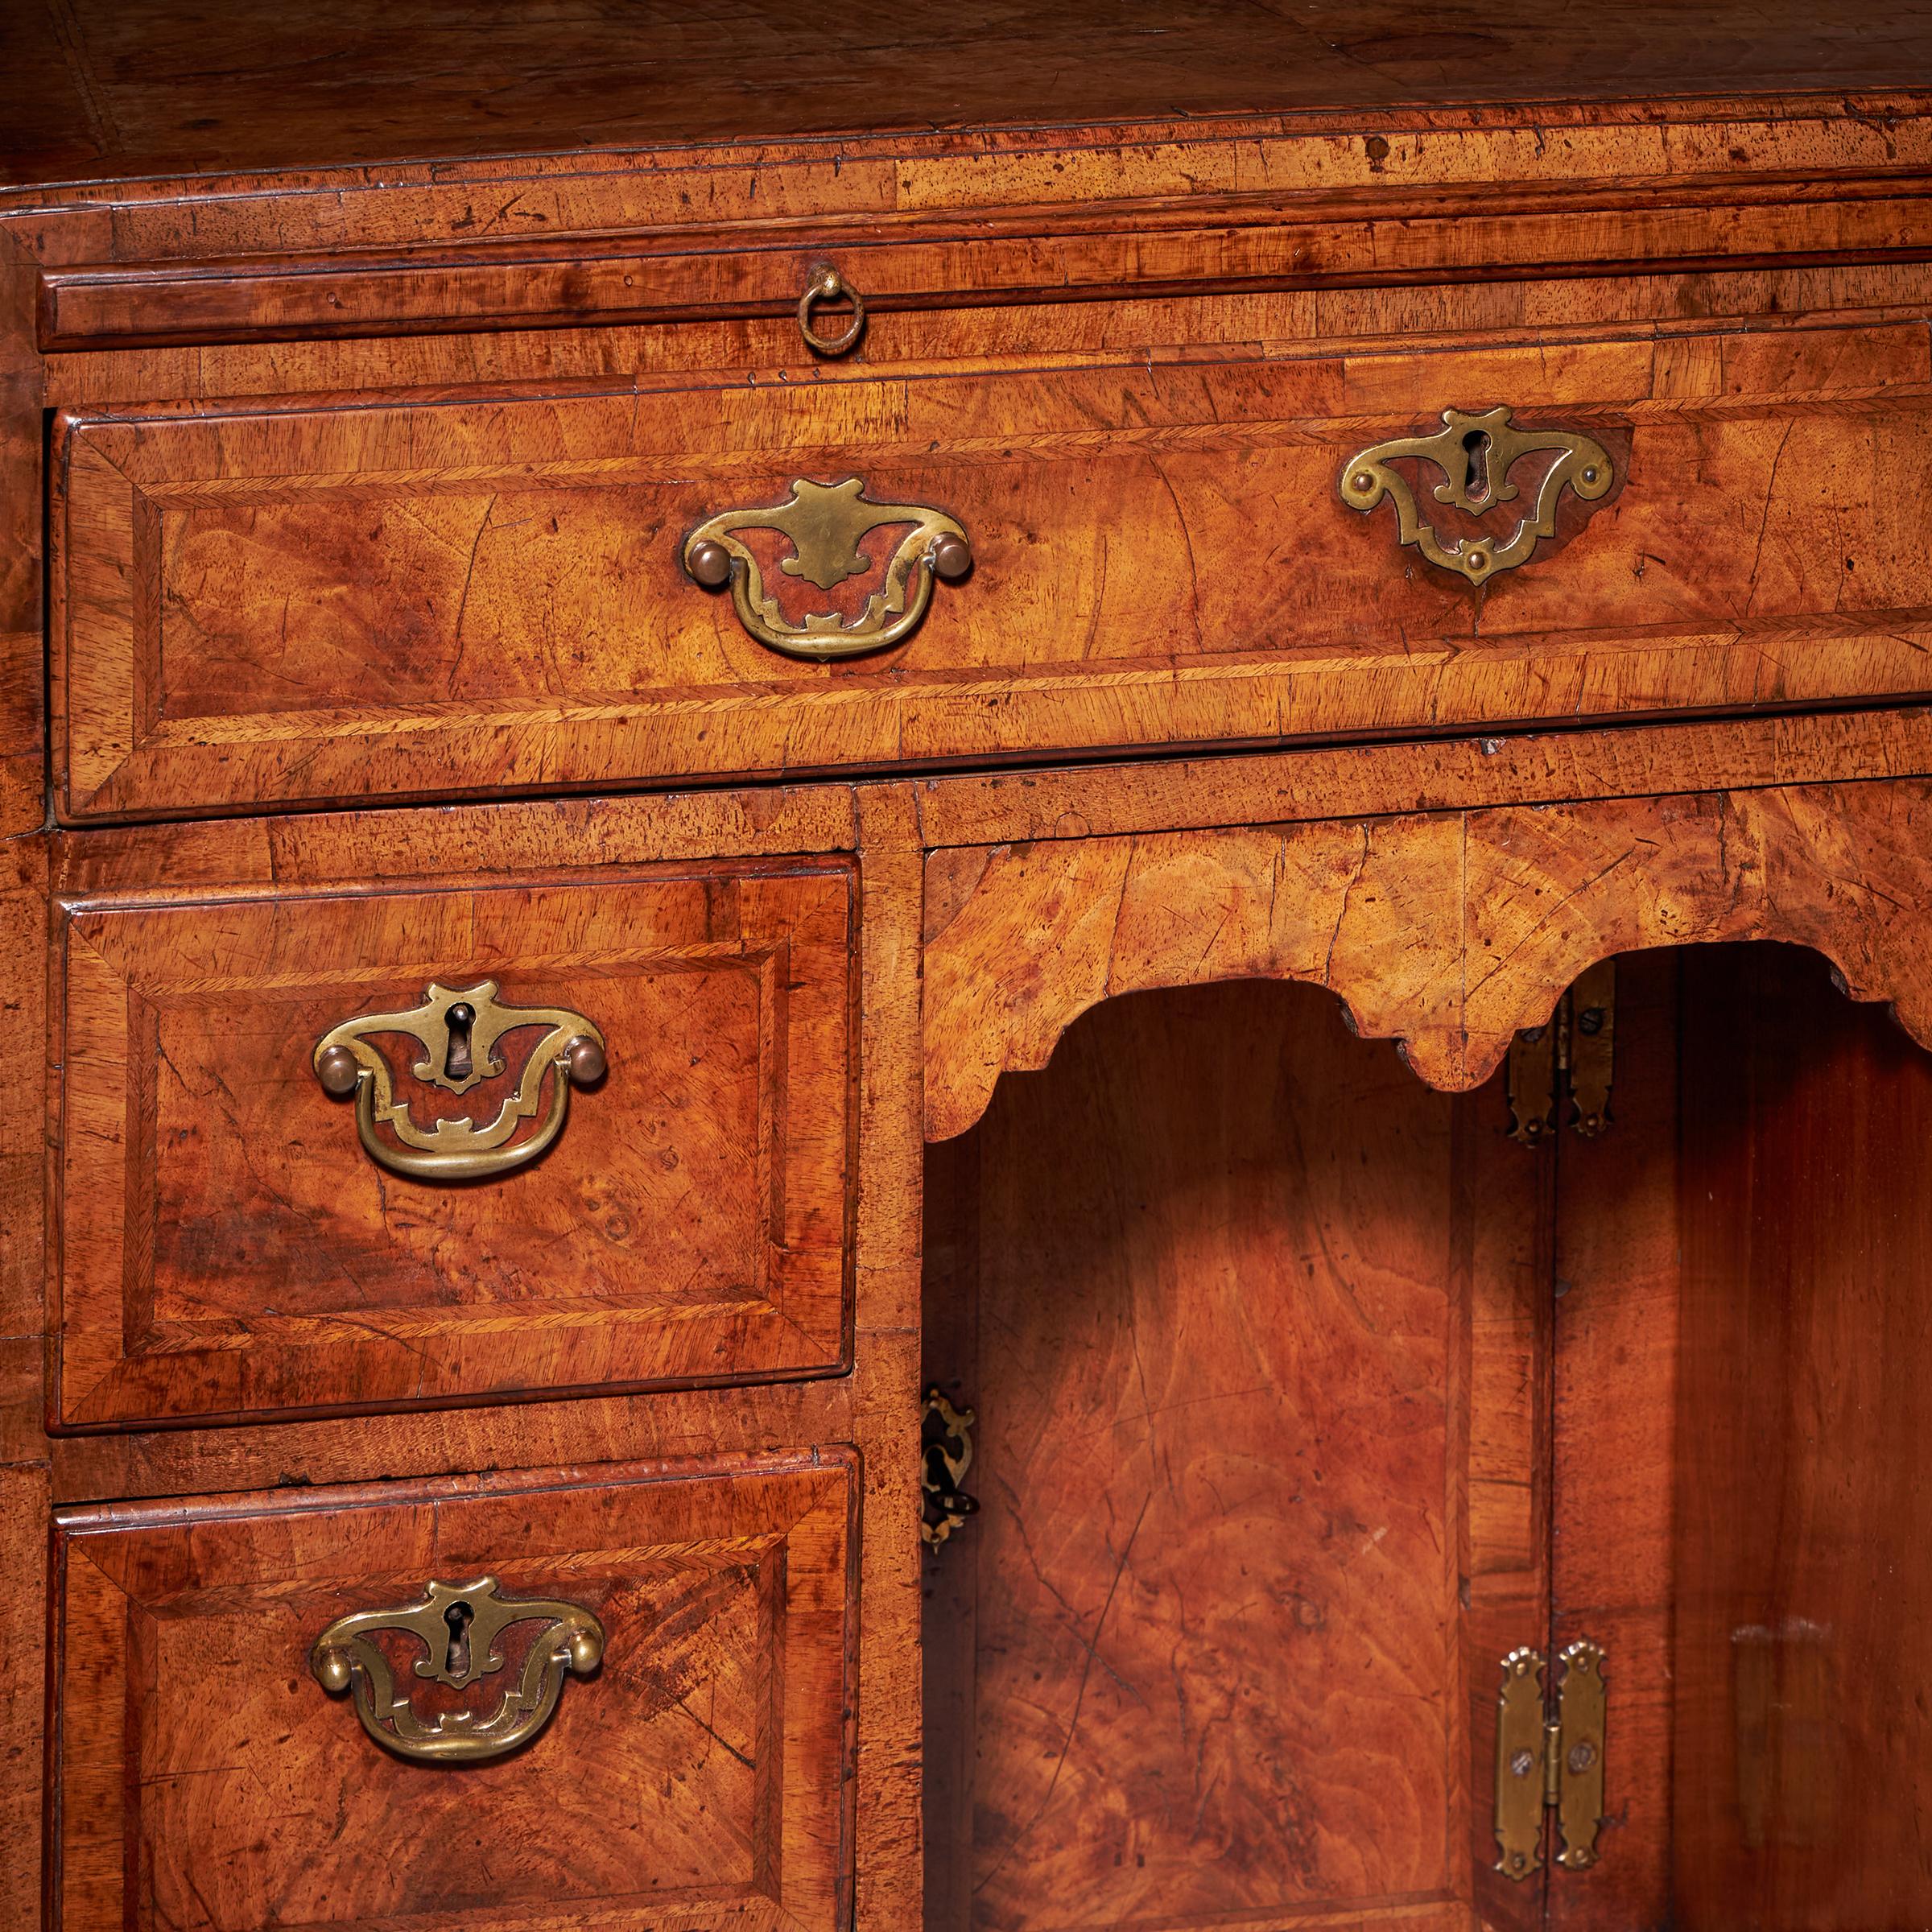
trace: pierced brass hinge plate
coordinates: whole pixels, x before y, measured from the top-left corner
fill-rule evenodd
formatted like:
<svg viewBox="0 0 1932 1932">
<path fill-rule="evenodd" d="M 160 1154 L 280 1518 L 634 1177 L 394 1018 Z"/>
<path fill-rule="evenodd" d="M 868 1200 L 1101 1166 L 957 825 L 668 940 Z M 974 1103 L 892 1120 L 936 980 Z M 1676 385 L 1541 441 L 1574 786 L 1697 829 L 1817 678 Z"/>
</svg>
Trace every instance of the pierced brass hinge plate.
<svg viewBox="0 0 1932 1932">
<path fill-rule="evenodd" d="M 1496 1869 L 1513 1880 L 1525 1880 L 1542 1867 L 1545 1812 L 1556 1813 L 1560 1845 L 1555 1863 L 1570 1871 L 1582 1871 L 1597 1861 L 1596 1839 L 1603 1815 L 1606 1705 L 1601 1648 L 1586 1639 L 1567 1645 L 1560 1654 L 1563 1674 L 1551 1712 L 1545 1694 L 1543 1654 L 1529 1647 L 1514 1650 L 1503 1660 L 1496 1732 L 1495 1834 L 1500 1853 Z"/>
<path fill-rule="evenodd" d="M 1511 1138 L 1534 1147 L 1549 1140 L 1567 1120 L 1583 1137 L 1593 1137 L 1606 1130 L 1610 1121 L 1615 1022 L 1616 967 L 1613 959 L 1589 967 L 1561 997 L 1548 1025 L 1519 1031 L 1511 1046 L 1508 1073 Z"/>
</svg>

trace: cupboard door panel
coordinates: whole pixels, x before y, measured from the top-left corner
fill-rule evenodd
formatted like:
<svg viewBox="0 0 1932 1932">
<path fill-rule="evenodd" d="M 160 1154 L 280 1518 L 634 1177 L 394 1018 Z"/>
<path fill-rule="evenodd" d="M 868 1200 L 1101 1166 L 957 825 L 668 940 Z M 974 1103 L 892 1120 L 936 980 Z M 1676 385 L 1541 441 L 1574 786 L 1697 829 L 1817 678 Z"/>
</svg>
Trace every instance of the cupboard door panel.
<svg viewBox="0 0 1932 1932">
<path fill-rule="evenodd" d="M 705 1468 L 632 1466 L 57 1512 L 51 1900 L 62 1932 L 256 1932 L 298 1925 L 320 1932 L 440 1932 L 443 1928 L 836 1928 L 848 1901 L 855 1459 L 836 1449 Z M 597 1670 L 568 1681 L 549 1724 L 522 1749 L 485 1764 L 412 1764 L 378 1745 L 311 1674 L 309 1646 L 338 1616 L 415 1602 L 431 1579 L 460 1583 L 489 1573 L 512 1596 L 569 1600 L 601 1619 L 607 1641 Z M 460 1693 L 416 1686 L 423 1709 L 493 1707 L 501 1677 Z M 394 1660 L 400 1682 L 420 1651 L 407 1638 Z M 502 1638 L 514 1670 L 518 1626 Z"/>
<path fill-rule="evenodd" d="M 55 1417 L 59 1426 L 97 1427 L 837 1372 L 846 1362 L 856 878 L 844 863 L 803 861 L 557 883 L 70 906 L 60 926 L 64 1019 L 56 1045 L 60 1320 Z M 415 1009 L 431 985 L 462 989 L 490 980 L 514 1005 L 579 1011 L 601 1031 L 609 1073 L 574 1100 L 548 1153 L 515 1170 L 457 1183 L 387 1171 L 358 1140 L 357 1102 L 324 1093 L 312 1060 L 319 1040 L 352 1017 Z M 503 1038 L 503 1075 L 455 1096 L 419 1077 L 423 1046 L 407 1034 L 376 1038 L 412 1120 L 493 1117 L 542 1036 L 526 1026 Z"/>
<path fill-rule="evenodd" d="M 1044 1072 L 1007 1076 L 980 1126 L 929 1154 L 927 1373 L 979 1414 L 971 1488 L 981 1509 L 928 1563 L 928 1932 L 1032 1932 L 1034 1928 L 1298 1926 L 1534 1927 L 1543 1886 L 1497 1876 L 1490 1802 L 1500 1658 L 1546 1630 L 1546 1220 L 1542 1168 L 1509 1141 L 1501 1084 L 1455 1100 L 1423 1089 L 1390 1050 L 1350 1038 L 1331 1001 L 1307 988 L 1245 984 L 1115 999 L 1076 1022 Z"/>
</svg>

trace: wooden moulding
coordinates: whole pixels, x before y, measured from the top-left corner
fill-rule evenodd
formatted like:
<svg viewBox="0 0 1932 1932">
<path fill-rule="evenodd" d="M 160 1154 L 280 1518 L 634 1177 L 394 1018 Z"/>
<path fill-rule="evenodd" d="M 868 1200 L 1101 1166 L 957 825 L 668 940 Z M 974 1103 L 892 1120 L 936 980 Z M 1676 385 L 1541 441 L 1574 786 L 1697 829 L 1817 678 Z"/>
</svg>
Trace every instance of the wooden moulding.
<svg viewBox="0 0 1932 1932">
<path fill-rule="evenodd" d="M 1100 1000 L 1124 993 L 1253 976 L 1311 980 L 1336 993 L 1360 1034 L 1396 1039 L 1409 1065 L 1430 1085 L 1455 1092 L 1477 1087 L 1501 1064 L 1516 1030 L 1546 1021 L 1561 991 L 1589 964 L 1625 950 L 1719 940 L 1773 939 L 1811 946 L 1831 960 L 1852 997 L 1889 1001 L 1909 1033 L 1932 1046 L 1932 964 L 1922 911 L 1932 889 L 1932 782 L 1911 780 L 1686 795 L 935 851 L 927 863 L 924 1001 L 927 1137 L 960 1133 L 980 1116 L 1001 1071 L 1044 1067 L 1068 1023 Z"/>
<path fill-rule="evenodd" d="M 1241 198 L 1174 212 L 1043 208 L 1019 213 L 690 231 L 530 247 L 511 243 L 390 255 L 242 258 L 217 264 L 93 265 L 45 270 L 39 275 L 38 338 L 43 351 L 350 336 L 790 313 L 817 262 L 832 256 L 874 309 L 1104 299 L 1261 287 L 1298 288 L 1581 273 L 1618 263 L 1652 273 L 1794 259 L 1911 254 L 1926 225 L 1922 185 L 1886 177 L 1823 200 L 1796 184 L 1742 191 L 1735 184 L 1663 197 L 1653 192 L 1518 195 L 1440 188 L 1423 197 L 1319 196 L 1304 207 Z"/>
</svg>

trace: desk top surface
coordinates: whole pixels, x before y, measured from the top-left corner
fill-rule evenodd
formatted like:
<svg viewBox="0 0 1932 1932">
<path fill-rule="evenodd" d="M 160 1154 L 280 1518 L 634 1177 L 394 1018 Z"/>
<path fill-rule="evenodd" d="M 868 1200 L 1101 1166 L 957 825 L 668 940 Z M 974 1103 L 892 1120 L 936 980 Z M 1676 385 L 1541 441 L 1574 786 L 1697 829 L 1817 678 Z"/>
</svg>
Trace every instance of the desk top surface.
<svg viewBox="0 0 1932 1932">
<path fill-rule="evenodd" d="M 1093 0 L 1046 7 L 1027 0 L 961 0 L 943 9 L 783 0 L 317 0 L 287 8 L 246 0 L 16 0 L 0 9 L 0 181 L 33 185 L 613 150 L 657 150 L 1000 129 L 1116 127 L 1214 117 L 1406 116 L 1498 107 L 1629 114 L 1633 104 L 1900 94 L 1932 86 L 1932 0 L 1872 10 L 1791 0 L 1686 6 L 1650 0 L 1599 0 L 1589 6 L 1512 0 Z"/>
</svg>

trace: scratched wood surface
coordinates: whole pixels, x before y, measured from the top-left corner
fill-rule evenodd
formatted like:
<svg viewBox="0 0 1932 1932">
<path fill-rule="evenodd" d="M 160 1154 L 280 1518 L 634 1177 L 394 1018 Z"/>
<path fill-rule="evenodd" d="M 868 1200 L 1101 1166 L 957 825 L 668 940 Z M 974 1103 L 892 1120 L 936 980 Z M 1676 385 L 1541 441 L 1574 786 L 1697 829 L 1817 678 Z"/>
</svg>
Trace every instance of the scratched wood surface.
<svg viewBox="0 0 1932 1932">
<path fill-rule="evenodd" d="M 1546 1020 L 1564 986 L 1593 960 L 1648 945 L 1768 937 L 1814 947 L 1831 958 L 1857 998 L 1889 1001 L 1914 1037 L 1932 1041 L 1932 990 L 1918 910 L 1931 886 L 1925 857 L 1932 788 L 1915 779 L 1889 784 L 1807 786 L 1193 832 L 1090 838 L 936 852 L 928 863 L 924 993 L 927 1137 L 944 1139 L 980 1117 L 1002 1071 L 1043 1066 L 1067 1025 L 1087 1008 L 1116 993 L 1257 975 L 1313 981 L 1337 993 L 1360 1032 L 1400 1040 L 1407 1063 L 1427 1083 L 1455 1091 L 1477 1086 L 1500 1065 L 1516 1030 Z"/>
<path fill-rule="evenodd" d="M 237 1932 L 274 1926 L 458 1927 L 484 1909 L 530 1926 L 793 1926 L 833 1932 L 848 1912 L 853 1459 L 832 1451 L 766 1462 L 642 1467 L 200 1500 L 184 1507 L 104 1506 L 62 1513 L 56 1525 L 55 1734 L 60 1807 L 51 1889 L 57 1922 L 73 1932 Z M 341 1614 L 412 1604 L 431 1579 L 461 1583 L 489 1572 L 507 1595 L 559 1598 L 588 1607 L 605 1624 L 607 1649 L 595 1674 L 567 1681 L 554 1717 L 528 1747 L 495 1763 L 463 1768 L 409 1765 L 367 1737 L 348 1701 L 327 1696 L 307 1667 L 315 1637 Z M 502 1680 L 484 1678 L 474 1705 L 493 1709 Z"/>
<path fill-rule="evenodd" d="M 1310 1926 L 1534 1926 L 1541 1890 L 1496 1880 L 1486 1803 L 1497 1658 L 1544 1629 L 1546 1324 L 1539 1164 L 1507 1142 L 1501 1084 L 1453 1100 L 1422 1088 L 1385 1046 L 1354 1040 L 1311 989 L 1242 985 L 1111 1001 L 1078 1023 L 1045 1073 L 1007 1080 L 975 1133 L 931 1153 L 927 1371 L 976 1408 L 976 1517 L 928 1565 L 929 1712 L 971 1711 L 971 1736 L 938 1730 L 929 1744 L 927 1927 Z"/>
<path fill-rule="evenodd" d="M 777 391 L 762 383 L 295 411 L 94 414 L 70 418 L 58 441 L 54 709 L 63 811 L 80 817 L 966 758 L 1920 693 L 1932 611 L 1932 547 L 1908 506 L 1932 490 L 1932 361 L 1919 324 L 1514 347 L 1468 341 L 1433 354 L 1320 355 L 859 381 Z M 717 510 L 783 504 L 792 477 L 863 477 L 873 500 L 936 506 L 962 520 L 975 545 L 972 577 L 939 588 L 922 627 L 890 651 L 824 665 L 791 659 L 760 644 L 681 568 L 683 535 Z M 1565 497 L 1554 542 L 1480 589 L 1399 545 L 1392 503 L 1364 516 L 1341 502 L 1336 483 L 1354 452 L 1501 399 L 1527 424 L 1583 430 L 1603 441 L 1620 481 L 1600 506 Z M 865 539 L 872 569 L 830 600 L 766 568 L 799 608 L 850 609 L 883 575 L 897 530 Z M 1513 529 L 1549 458 L 1517 464 L 1521 498 L 1465 531 Z"/>
</svg>

